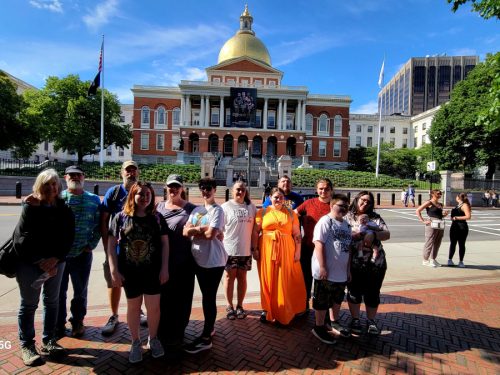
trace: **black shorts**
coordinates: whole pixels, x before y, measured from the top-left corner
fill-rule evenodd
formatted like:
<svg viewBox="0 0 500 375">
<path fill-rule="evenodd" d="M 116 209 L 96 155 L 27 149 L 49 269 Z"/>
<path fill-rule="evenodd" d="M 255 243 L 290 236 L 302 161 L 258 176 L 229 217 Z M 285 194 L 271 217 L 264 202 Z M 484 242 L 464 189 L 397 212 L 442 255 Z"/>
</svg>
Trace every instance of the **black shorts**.
<svg viewBox="0 0 500 375">
<path fill-rule="evenodd" d="M 385 275 L 385 270 L 378 270 L 375 272 L 371 269 L 357 269 L 351 266 L 351 281 L 348 285 L 348 301 L 355 304 L 360 304 L 363 300 L 366 306 L 374 308 L 378 307 L 380 303 L 380 291 Z"/>
<path fill-rule="evenodd" d="M 339 305 L 343 302 L 345 294 L 346 283 L 338 282 L 334 282 L 327 280 L 320 280 L 314 279 L 313 298 L 313 308 L 316 310 L 327 310 L 335 305 Z"/>
<path fill-rule="evenodd" d="M 252 257 L 250 256 L 229 256 L 226 264 L 225 269 L 227 271 L 233 269 L 238 269 L 243 270 L 250 271 L 252 267 Z"/>
<path fill-rule="evenodd" d="M 144 294 L 149 295 L 155 295 L 160 294 L 161 290 L 161 286 L 159 278 L 159 271 L 155 270 L 152 270 L 148 272 L 133 273 L 129 273 L 125 272 L 123 275 L 125 279 L 123 286 L 127 299 L 132 299 L 140 296 Z"/>
</svg>

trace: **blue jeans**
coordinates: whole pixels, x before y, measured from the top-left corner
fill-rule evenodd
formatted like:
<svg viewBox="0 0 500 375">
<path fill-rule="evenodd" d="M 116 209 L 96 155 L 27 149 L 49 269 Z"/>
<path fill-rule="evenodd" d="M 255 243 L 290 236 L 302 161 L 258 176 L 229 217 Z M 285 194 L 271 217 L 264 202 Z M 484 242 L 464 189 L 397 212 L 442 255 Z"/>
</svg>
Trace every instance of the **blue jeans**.
<svg viewBox="0 0 500 375">
<path fill-rule="evenodd" d="M 20 294 L 20 306 L 18 314 L 18 331 L 21 347 L 26 347 L 34 343 L 35 332 L 34 323 L 35 314 L 39 301 L 42 288 L 34 289 L 31 285 L 44 271 L 37 265 L 21 262 L 18 266 L 16 274 L 16 279 L 19 286 Z M 42 341 L 45 343 L 54 337 L 54 332 L 56 325 L 58 309 L 58 301 L 61 281 L 64 270 L 65 263 L 63 262 L 57 265 L 57 274 L 53 277 L 49 278 L 43 285 L 43 291 L 42 295 L 44 308 L 43 315 L 43 326 Z"/>
<path fill-rule="evenodd" d="M 75 257 L 68 257 L 66 260 L 66 266 L 62 277 L 59 298 L 59 307 L 56 327 L 61 328 L 65 326 L 67 314 L 67 293 L 70 277 L 74 293 L 70 306 L 71 316 L 70 322 L 82 322 L 87 312 L 87 306 L 88 284 L 92 264 L 93 256 L 92 252 L 85 252 Z"/>
</svg>

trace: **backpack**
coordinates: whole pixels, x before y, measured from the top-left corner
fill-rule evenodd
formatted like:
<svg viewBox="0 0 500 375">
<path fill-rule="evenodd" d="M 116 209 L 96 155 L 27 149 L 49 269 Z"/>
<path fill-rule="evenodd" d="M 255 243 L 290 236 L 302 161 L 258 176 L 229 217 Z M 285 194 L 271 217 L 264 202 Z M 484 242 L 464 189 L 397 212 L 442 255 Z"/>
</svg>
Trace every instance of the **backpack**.
<svg viewBox="0 0 500 375">
<path fill-rule="evenodd" d="M 0 273 L 8 277 L 8 278 L 12 278 L 16 276 L 16 270 L 18 262 L 18 257 L 14 249 L 14 243 L 12 237 L 11 237 L 1 246 L 0 251 Z"/>
<path fill-rule="evenodd" d="M 119 198 L 118 197 L 121 189 L 121 185 L 116 185 L 114 188 L 113 193 L 111 197 L 111 200 L 108 201 L 108 207 L 111 213 L 114 215 L 117 211 L 119 200 Z"/>
</svg>

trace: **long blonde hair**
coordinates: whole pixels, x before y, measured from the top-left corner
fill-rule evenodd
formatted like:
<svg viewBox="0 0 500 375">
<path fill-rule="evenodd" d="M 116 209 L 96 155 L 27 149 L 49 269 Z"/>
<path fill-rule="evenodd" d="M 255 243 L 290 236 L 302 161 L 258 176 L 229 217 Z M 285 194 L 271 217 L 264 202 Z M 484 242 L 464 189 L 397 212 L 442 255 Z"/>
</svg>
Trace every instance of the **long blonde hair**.
<svg viewBox="0 0 500 375">
<path fill-rule="evenodd" d="M 62 190 L 62 183 L 60 179 L 56 170 L 52 168 L 48 168 L 39 173 L 35 180 L 32 188 L 33 192 L 33 195 L 42 200 L 46 200 L 47 197 L 44 195 L 43 186 L 53 181 L 56 181 L 58 188 L 58 196 Z"/>
</svg>

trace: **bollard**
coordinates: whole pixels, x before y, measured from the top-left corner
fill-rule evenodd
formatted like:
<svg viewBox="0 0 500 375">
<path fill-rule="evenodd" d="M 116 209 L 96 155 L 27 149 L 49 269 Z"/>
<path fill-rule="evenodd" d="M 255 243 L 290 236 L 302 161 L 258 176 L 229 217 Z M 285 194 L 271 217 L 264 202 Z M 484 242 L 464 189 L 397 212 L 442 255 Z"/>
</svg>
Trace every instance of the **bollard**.
<svg viewBox="0 0 500 375">
<path fill-rule="evenodd" d="M 422 198 L 421 194 L 418 194 L 418 205 L 420 206 L 422 203 Z"/>
<path fill-rule="evenodd" d="M 164 187 L 163 190 L 163 198 L 165 202 L 167 199 L 167 187 Z"/>
<path fill-rule="evenodd" d="M 225 201 L 227 202 L 229 199 L 229 189 L 226 189 L 225 194 Z"/>
<path fill-rule="evenodd" d="M 379 193 L 377 193 L 376 200 L 377 202 L 376 203 L 378 207 L 380 204 L 381 194 Z"/>
<path fill-rule="evenodd" d="M 186 199 L 185 197 L 186 201 L 189 201 L 189 187 L 186 187 L 185 189 Z"/>
<path fill-rule="evenodd" d="M 99 186 L 98 184 L 94 184 L 94 193 L 95 195 L 99 195 Z"/>
<path fill-rule="evenodd" d="M 391 203 L 394 207 L 395 203 L 395 193 L 392 193 L 391 198 Z"/>
<path fill-rule="evenodd" d="M 348 192 L 347 195 L 348 201 L 351 202 L 351 192 Z"/>
<path fill-rule="evenodd" d="M 16 194 L 16 198 L 19 199 L 21 198 L 22 194 L 22 183 L 19 181 L 17 181 L 15 185 Z"/>
</svg>

